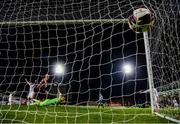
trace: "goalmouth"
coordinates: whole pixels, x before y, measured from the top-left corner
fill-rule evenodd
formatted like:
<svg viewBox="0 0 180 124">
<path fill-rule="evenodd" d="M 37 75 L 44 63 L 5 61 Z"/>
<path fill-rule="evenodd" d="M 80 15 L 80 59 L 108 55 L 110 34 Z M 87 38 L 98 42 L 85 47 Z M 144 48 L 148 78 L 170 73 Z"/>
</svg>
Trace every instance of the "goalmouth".
<svg viewBox="0 0 180 124">
<path fill-rule="evenodd" d="M 110 1 L 106 0 L 88 1 L 40 1 L 23 1 L 17 0 L 16 2 L 8 1 L 3 1 L 0 5 L 0 59 L 0 92 L 3 105 L 3 100 L 9 101 L 7 92 L 21 92 L 18 98 L 26 99 L 29 88 L 24 80 L 27 79 L 32 82 L 40 82 L 46 73 L 50 75 L 49 83 L 55 86 L 48 85 L 47 90 L 53 98 L 56 93 L 52 91 L 62 84 L 66 84 L 62 87 L 63 91 L 63 95 L 66 94 L 67 106 L 73 105 L 76 109 L 74 119 L 78 120 L 79 114 L 77 110 L 79 105 L 86 106 L 89 120 L 90 114 L 88 102 L 92 100 L 94 107 L 99 101 L 99 95 L 105 101 L 105 105 L 115 104 L 120 108 L 126 107 L 151 108 L 151 113 L 174 122 L 180 123 L 180 92 L 179 94 L 180 85 L 174 85 L 174 82 L 180 80 L 180 57 L 179 20 L 179 4 L 178 0 L 174 0 L 150 2 L 148 0 L 132 1 Z M 128 17 L 136 8 L 143 6 L 147 7 L 155 11 L 157 18 L 153 27 L 148 32 L 140 33 L 134 33 L 128 26 Z M 61 65 L 64 70 L 58 70 L 59 74 L 54 72 L 55 65 Z M 111 109 L 110 117 L 112 122 L 115 122 L 114 118 L 114 114 Z M 130 65 L 126 68 L 131 73 L 125 73 L 123 65 Z M 137 118 L 124 118 L 124 123 Z M 103 111 L 99 117 L 103 123 Z M 169 94 L 167 93 L 176 91 L 176 94 Z M 150 90 L 146 93 L 141 93 L 146 90 Z M 48 115 L 48 109 L 44 112 Z M 69 115 L 68 110 L 65 115 Z M 156 88 L 157 95 L 154 90 Z M 7 108 L 5 107 L 4 113 Z M 123 114 L 125 113 L 123 108 Z"/>
</svg>

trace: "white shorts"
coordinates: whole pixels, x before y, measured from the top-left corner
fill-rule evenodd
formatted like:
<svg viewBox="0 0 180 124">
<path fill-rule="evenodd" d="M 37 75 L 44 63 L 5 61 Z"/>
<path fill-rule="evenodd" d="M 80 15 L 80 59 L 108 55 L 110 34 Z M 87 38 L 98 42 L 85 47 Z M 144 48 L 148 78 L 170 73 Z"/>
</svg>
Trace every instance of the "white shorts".
<svg viewBox="0 0 180 124">
<path fill-rule="evenodd" d="M 29 92 L 28 96 L 26 97 L 29 98 L 34 98 L 34 94 L 36 93 L 32 92 Z"/>
<path fill-rule="evenodd" d="M 154 109 L 159 109 L 159 104 L 156 102 L 155 101 L 153 107 L 154 105 Z"/>
<path fill-rule="evenodd" d="M 174 103 L 174 107 L 178 108 L 179 104 L 178 106 L 178 103 Z"/>
<path fill-rule="evenodd" d="M 156 95 L 154 98 L 154 102 L 157 103 L 158 101 L 158 97 Z"/>
</svg>

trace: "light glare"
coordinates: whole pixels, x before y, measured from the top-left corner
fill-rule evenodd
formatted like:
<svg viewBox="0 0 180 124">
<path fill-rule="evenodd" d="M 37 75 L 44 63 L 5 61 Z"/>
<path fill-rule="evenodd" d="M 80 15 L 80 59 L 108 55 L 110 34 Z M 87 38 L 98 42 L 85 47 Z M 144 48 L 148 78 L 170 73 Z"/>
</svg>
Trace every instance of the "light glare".
<svg viewBox="0 0 180 124">
<path fill-rule="evenodd" d="M 60 64 L 57 64 L 55 67 L 55 73 L 58 74 L 64 74 L 64 65 Z"/>
<path fill-rule="evenodd" d="M 129 74 L 132 73 L 133 68 L 132 67 L 130 64 L 126 64 L 123 66 L 123 70 L 125 74 Z"/>
</svg>

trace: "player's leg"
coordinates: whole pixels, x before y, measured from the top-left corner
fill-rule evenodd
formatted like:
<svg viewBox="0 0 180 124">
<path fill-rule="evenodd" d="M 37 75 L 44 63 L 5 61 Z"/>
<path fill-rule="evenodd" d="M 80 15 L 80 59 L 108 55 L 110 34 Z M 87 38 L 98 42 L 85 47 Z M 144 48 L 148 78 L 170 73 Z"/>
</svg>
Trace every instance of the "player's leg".
<svg viewBox="0 0 180 124">
<path fill-rule="evenodd" d="M 159 103 L 156 103 L 156 111 L 159 112 L 160 106 L 159 108 Z"/>
<path fill-rule="evenodd" d="M 43 90 L 39 90 L 41 91 L 38 91 L 37 98 L 38 99 L 41 101 L 44 101 L 45 99 L 45 92 Z"/>
<path fill-rule="evenodd" d="M 30 91 L 27 97 L 27 105 L 28 105 L 32 102 L 32 98 L 33 100 L 35 96 L 35 92 L 31 91 L 31 93 Z"/>
<path fill-rule="evenodd" d="M 158 112 L 160 108 L 159 105 L 158 100 L 155 96 L 154 103 L 154 108 L 156 112 Z"/>
<path fill-rule="evenodd" d="M 100 106 L 100 100 L 98 103 L 98 109 Z"/>
<path fill-rule="evenodd" d="M 43 86 L 39 91 L 38 96 L 41 101 L 43 101 L 48 98 L 48 93 Z"/>
<path fill-rule="evenodd" d="M 100 99 L 98 106 L 99 107 L 97 108 L 102 107 L 102 101 Z"/>
<path fill-rule="evenodd" d="M 174 108 L 177 109 L 178 109 L 179 106 L 177 102 L 175 103 L 174 104 Z"/>
<path fill-rule="evenodd" d="M 102 104 L 103 109 L 105 106 L 105 101 L 103 99 Z"/>
<path fill-rule="evenodd" d="M 48 97 L 48 93 L 45 89 L 45 99 L 49 98 Z"/>
</svg>

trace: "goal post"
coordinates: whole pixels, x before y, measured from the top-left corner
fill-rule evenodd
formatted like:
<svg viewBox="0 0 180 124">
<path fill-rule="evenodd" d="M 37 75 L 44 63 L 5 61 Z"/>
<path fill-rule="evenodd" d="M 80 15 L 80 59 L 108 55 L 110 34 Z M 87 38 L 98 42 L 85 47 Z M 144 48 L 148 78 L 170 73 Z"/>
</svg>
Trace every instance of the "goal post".
<svg viewBox="0 0 180 124">
<path fill-rule="evenodd" d="M 126 23 L 129 21 L 126 19 L 83 19 L 79 20 L 57 20 L 41 21 L 9 21 L 5 22 L 7 21 L 0 22 L 0 25 L 17 25 L 15 26 L 21 25 L 25 26 L 26 25 L 42 25 L 46 24 L 51 25 L 58 24 L 56 25 L 61 24 L 59 25 L 66 24 L 88 24 L 92 23 L 96 24 L 100 23 L 104 24 L 102 23 Z"/>
<path fill-rule="evenodd" d="M 153 78 L 152 65 L 150 51 L 149 40 L 148 36 L 148 32 L 145 32 L 143 33 L 144 41 L 145 48 L 146 58 L 147 67 L 148 79 L 149 88 L 150 96 L 151 110 L 153 115 L 155 110 L 154 106 L 154 102 L 153 98 L 154 100 L 153 95 L 154 97 L 153 92 L 154 85 L 153 82 Z"/>
<path fill-rule="evenodd" d="M 154 77 L 153 76 L 153 72 L 152 65 L 153 65 L 151 56 L 152 52 L 150 49 L 150 45 L 149 41 L 148 32 L 145 32 L 143 33 L 144 41 L 145 48 L 146 58 L 147 67 L 148 77 L 149 90 L 150 96 L 151 108 L 152 114 L 154 114 L 162 118 L 164 118 L 177 123 L 180 123 L 180 120 L 178 120 L 179 116 L 180 113 L 178 112 L 179 106 L 177 102 L 177 108 L 173 108 L 172 109 L 170 113 L 172 113 L 174 112 L 172 111 L 176 109 L 177 113 L 176 115 L 170 116 L 170 114 L 166 114 L 159 111 L 165 111 L 160 109 L 167 109 L 168 109 L 168 105 L 169 107 L 173 106 L 175 107 L 173 102 L 174 98 L 171 99 L 170 103 L 168 103 L 164 102 L 163 104 L 165 104 L 164 106 L 162 105 L 163 100 L 162 99 L 163 96 L 167 97 L 171 96 L 173 97 L 175 93 L 177 97 L 178 98 L 180 94 L 179 85 L 179 81 L 175 81 L 171 83 L 165 84 L 167 85 L 158 86 L 154 87 L 154 83 L 153 81 Z M 154 90 L 155 88 L 158 93 L 158 97 L 156 101 L 154 100 L 156 96 Z M 157 104 L 159 108 L 155 108 L 156 103 Z M 177 117 L 172 117 L 175 116 Z M 174 113 L 176 113 L 175 111 Z"/>
</svg>

